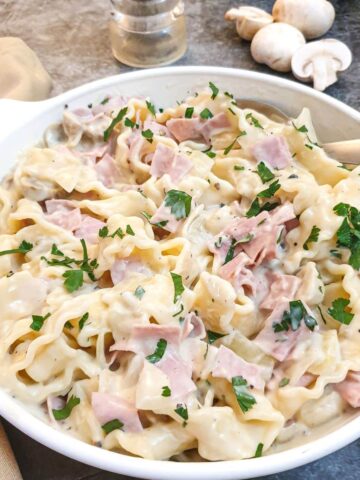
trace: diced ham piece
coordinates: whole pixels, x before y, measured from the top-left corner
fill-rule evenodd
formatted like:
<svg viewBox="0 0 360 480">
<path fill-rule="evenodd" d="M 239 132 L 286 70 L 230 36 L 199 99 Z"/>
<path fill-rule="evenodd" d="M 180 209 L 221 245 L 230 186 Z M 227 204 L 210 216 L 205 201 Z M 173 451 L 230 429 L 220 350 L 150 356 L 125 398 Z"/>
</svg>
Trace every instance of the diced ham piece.
<svg viewBox="0 0 360 480">
<path fill-rule="evenodd" d="M 73 231 L 80 227 L 82 219 L 80 209 L 75 207 L 71 201 L 65 200 L 60 200 L 54 199 L 52 200 L 47 200 L 45 203 L 47 213 L 45 216 L 46 220 L 66 230 Z"/>
<path fill-rule="evenodd" d="M 192 168 L 192 162 L 187 156 L 178 154 L 172 149 L 163 144 L 159 143 L 152 158 L 150 172 L 152 176 L 159 177 L 165 174 L 168 174 L 173 182 L 177 182 L 183 178 Z"/>
<path fill-rule="evenodd" d="M 166 374 L 169 379 L 172 399 L 180 401 L 185 400 L 188 394 L 196 390 L 196 386 L 192 380 L 192 370 L 191 365 L 186 364 L 181 357 L 178 352 L 170 348 L 169 348 L 160 361 L 154 365 Z"/>
<path fill-rule="evenodd" d="M 171 135 L 167 127 L 155 121 L 151 120 L 145 120 L 144 124 L 143 125 L 143 130 L 147 130 L 149 129 L 155 134 L 153 135 L 158 135 L 167 137 L 171 137 Z"/>
<path fill-rule="evenodd" d="M 286 140 L 283 136 L 278 136 L 272 135 L 268 137 L 255 144 L 252 149 L 252 154 L 255 158 L 258 163 L 263 162 L 267 164 L 267 165 L 276 169 L 282 169 L 287 167 L 291 162 L 292 157 Z"/>
<path fill-rule="evenodd" d="M 93 244 L 98 242 L 99 238 L 98 234 L 100 229 L 106 225 L 105 223 L 99 220 L 88 215 L 82 215 L 81 225 L 75 230 L 74 234 L 77 238 L 84 239 L 85 241 Z"/>
<path fill-rule="evenodd" d="M 284 313 L 289 307 L 289 302 L 280 304 L 278 304 L 266 320 L 263 328 L 256 337 L 254 341 L 264 352 L 281 362 L 285 360 L 293 349 L 301 337 L 304 337 L 308 335 L 310 331 L 305 327 L 303 322 L 298 330 L 294 331 L 290 328 L 288 331 L 275 333 L 272 324 L 281 322 Z"/>
<path fill-rule="evenodd" d="M 302 281 L 298 277 L 291 275 L 285 275 L 277 273 L 271 273 L 267 276 L 269 277 L 270 291 L 266 297 L 261 304 L 260 308 L 273 310 L 279 303 L 283 303 L 289 301 L 295 298 L 295 295 Z"/>
<path fill-rule="evenodd" d="M 237 241 L 241 241 L 242 240 L 249 235 L 254 234 L 259 226 L 264 222 L 270 219 L 270 216 L 268 212 L 265 211 L 254 217 L 249 218 L 245 217 L 237 218 L 233 221 L 224 229 L 223 233 L 230 236 Z"/>
<path fill-rule="evenodd" d="M 202 140 L 202 135 L 200 131 L 201 124 L 199 118 L 192 118 L 188 119 L 184 118 L 175 118 L 167 121 L 166 125 L 168 129 L 173 136 L 179 143 L 183 142 L 187 140 Z"/>
<path fill-rule="evenodd" d="M 211 143 L 211 137 L 229 129 L 231 125 L 225 113 L 219 113 L 210 119 L 203 122 L 199 117 L 187 119 L 188 118 L 176 118 L 168 120 L 166 124 L 170 132 L 175 138 L 180 143 L 187 140 L 203 140 L 207 143 Z"/>
<path fill-rule="evenodd" d="M 176 220 L 175 216 L 171 212 L 171 208 L 166 206 L 163 202 L 151 218 L 151 223 L 154 224 L 162 222 L 167 222 L 162 228 L 167 231 L 173 233 L 177 230 L 181 222 L 180 220 Z"/>
<path fill-rule="evenodd" d="M 231 124 L 226 114 L 224 113 L 219 113 L 212 118 L 206 121 L 200 130 L 201 133 L 207 142 L 210 143 L 212 137 L 225 131 L 231 128 Z"/>
<path fill-rule="evenodd" d="M 112 156 L 105 154 L 103 158 L 95 165 L 95 170 L 100 181 L 107 187 L 113 186 L 118 177 L 119 173 L 115 162 Z"/>
<path fill-rule="evenodd" d="M 237 291 L 241 287 L 247 287 L 253 295 L 256 293 L 256 280 L 253 273 L 248 267 L 252 262 L 249 257 L 245 253 L 241 252 L 232 260 L 226 264 L 221 267 L 219 271 L 219 275 L 226 280 L 230 281 L 234 286 Z"/>
<path fill-rule="evenodd" d="M 354 408 L 360 408 L 360 372 L 349 372 L 345 380 L 333 386 L 334 388 L 348 404 Z"/>
<path fill-rule="evenodd" d="M 285 203 L 270 212 L 271 221 L 277 226 L 282 225 L 292 220 L 296 219 L 296 216 L 293 207 L 294 206 L 290 203 Z"/>
<path fill-rule="evenodd" d="M 232 378 L 238 376 L 242 376 L 247 381 L 249 385 L 253 386 L 258 389 L 262 389 L 264 386 L 264 381 L 261 376 L 261 370 L 257 365 L 249 363 L 237 355 L 231 350 L 225 346 L 221 345 L 216 355 L 214 365 L 212 372 L 213 377 L 225 378 L 231 382 Z"/>
<path fill-rule="evenodd" d="M 132 259 L 121 259 L 115 261 L 111 267 L 110 272 L 111 278 L 114 285 L 118 284 L 127 278 L 132 273 L 139 273 L 147 276 L 151 276 L 152 272 L 140 261 Z"/>
<path fill-rule="evenodd" d="M 93 410 L 96 417 L 100 424 L 103 425 L 110 421 L 116 419 L 123 423 L 123 430 L 130 432 L 141 432 L 143 428 L 139 418 L 137 409 L 127 401 L 116 395 L 98 392 L 93 392 L 91 400 Z"/>
</svg>

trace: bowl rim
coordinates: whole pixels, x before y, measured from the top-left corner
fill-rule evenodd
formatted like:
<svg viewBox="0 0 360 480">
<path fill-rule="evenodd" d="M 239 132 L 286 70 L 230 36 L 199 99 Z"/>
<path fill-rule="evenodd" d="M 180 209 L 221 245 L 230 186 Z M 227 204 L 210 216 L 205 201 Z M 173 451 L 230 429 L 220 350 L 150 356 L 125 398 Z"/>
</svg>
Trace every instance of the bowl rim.
<svg viewBox="0 0 360 480">
<path fill-rule="evenodd" d="M 162 480 L 192 480 L 237 480 L 277 473 L 297 467 L 321 458 L 343 447 L 360 437 L 360 416 L 348 421 L 346 424 L 323 436 L 306 444 L 266 456 L 257 458 L 216 462 L 202 462 L 176 463 L 169 461 L 148 460 L 102 449 L 70 436 L 52 427 L 33 415 L 9 395 L 4 389 L 0 389 L 0 415 L 21 431 L 42 444 L 70 458 L 104 470 L 140 478 Z M 23 128 L 39 114 L 61 104 L 66 103 L 86 93 L 140 79 L 174 76 L 203 74 L 237 78 L 241 77 L 250 80 L 261 80 L 274 86 L 287 88 L 333 106 L 360 123 L 360 113 L 351 107 L 332 97 L 290 80 L 258 72 L 222 67 L 200 66 L 180 66 L 159 68 L 130 72 L 101 79 L 82 85 L 60 95 L 41 102 L 28 102 L 27 107 L 31 112 L 25 123 L 11 129 L 10 133 Z M 1 107 L 6 105 L 24 107 L 25 102 L 0 100 L 0 117 L 2 116 Z"/>
</svg>

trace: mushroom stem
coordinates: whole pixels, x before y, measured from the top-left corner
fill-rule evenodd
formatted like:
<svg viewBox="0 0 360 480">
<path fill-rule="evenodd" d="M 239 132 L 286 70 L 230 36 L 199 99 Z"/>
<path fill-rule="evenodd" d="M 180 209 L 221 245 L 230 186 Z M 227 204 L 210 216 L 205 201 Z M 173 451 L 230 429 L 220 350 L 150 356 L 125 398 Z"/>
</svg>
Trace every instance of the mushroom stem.
<svg viewBox="0 0 360 480">
<path fill-rule="evenodd" d="M 314 59 L 312 64 L 314 79 L 314 87 L 316 90 L 323 91 L 329 86 L 337 82 L 337 75 L 333 65 L 333 59 L 328 57 L 323 56 L 319 56 Z"/>
</svg>

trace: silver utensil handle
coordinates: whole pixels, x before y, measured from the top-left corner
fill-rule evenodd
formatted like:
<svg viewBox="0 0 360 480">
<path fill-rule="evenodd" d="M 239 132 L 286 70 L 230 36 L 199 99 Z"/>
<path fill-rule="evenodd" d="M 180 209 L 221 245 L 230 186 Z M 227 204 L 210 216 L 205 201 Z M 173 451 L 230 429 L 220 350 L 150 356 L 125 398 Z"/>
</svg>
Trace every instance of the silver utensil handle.
<svg viewBox="0 0 360 480">
<path fill-rule="evenodd" d="M 355 140 L 346 141 L 331 143 L 323 144 L 322 146 L 328 155 L 342 163 L 356 165 L 360 165 L 360 138 Z"/>
</svg>

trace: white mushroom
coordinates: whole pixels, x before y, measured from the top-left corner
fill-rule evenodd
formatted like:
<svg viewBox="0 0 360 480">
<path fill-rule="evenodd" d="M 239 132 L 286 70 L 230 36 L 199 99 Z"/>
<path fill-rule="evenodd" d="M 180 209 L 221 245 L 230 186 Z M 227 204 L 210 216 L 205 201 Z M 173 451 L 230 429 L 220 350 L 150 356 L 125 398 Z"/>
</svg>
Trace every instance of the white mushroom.
<svg viewBox="0 0 360 480">
<path fill-rule="evenodd" d="M 255 34 L 262 28 L 267 25 L 271 24 L 273 22 L 273 18 L 270 14 L 263 10 L 255 7 L 247 6 L 242 6 L 238 8 L 233 8 L 226 12 L 225 16 L 225 20 L 236 21 L 236 28 L 239 35 L 242 39 L 248 40 L 252 40 Z"/>
<path fill-rule="evenodd" d="M 314 81 L 314 88 L 318 90 L 322 91 L 337 81 L 337 72 L 346 70 L 350 65 L 352 61 L 352 55 L 350 49 L 343 43 L 334 39 L 326 39 L 309 43 L 296 51 L 292 59 L 292 70 L 295 77 L 300 80 L 306 82 Z"/>
<path fill-rule="evenodd" d="M 251 53 L 253 57 L 258 63 L 262 63 L 267 65 L 273 69 L 282 72 L 287 72 L 291 71 L 291 60 L 294 53 L 307 42 L 301 32 L 294 27 L 283 23 L 273 23 L 263 28 L 256 33 L 251 44 Z"/>
<path fill-rule="evenodd" d="M 287 23 L 294 26 L 302 32 L 307 39 L 313 39 L 321 36 L 327 32 L 331 27 L 335 18 L 335 11 L 333 6 L 329 1 L 325 0 L 277 0 L 274 5 L 272 13 L 275 21 Z"/>
</svg>

